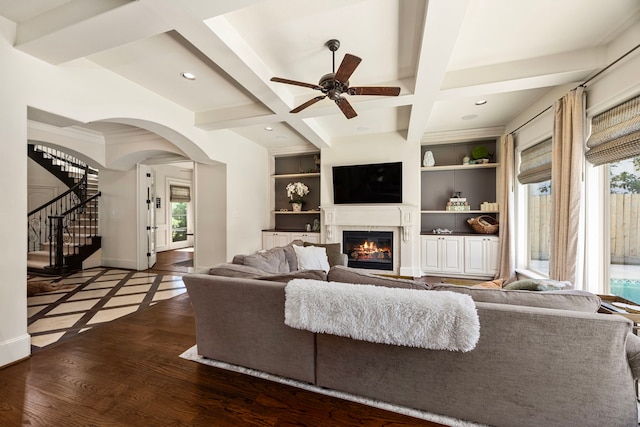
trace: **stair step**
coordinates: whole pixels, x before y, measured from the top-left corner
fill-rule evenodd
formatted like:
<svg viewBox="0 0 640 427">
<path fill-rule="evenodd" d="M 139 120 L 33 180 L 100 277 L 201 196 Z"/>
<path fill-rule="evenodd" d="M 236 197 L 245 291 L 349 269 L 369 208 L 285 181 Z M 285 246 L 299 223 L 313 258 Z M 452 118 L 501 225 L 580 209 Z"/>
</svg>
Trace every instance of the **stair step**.
<svg viewBox="0 0 640 427">
<path fill-rule="evenodd" d="M 70 226 L 66 229 L 73 234 L 95 235 L 98 230 L 98 226 L 96 225 L 94 220 L 90 222 L 86 220 L 82 221 L 74 221 L 73 225 Z"/>
<path fill-rule="evenodd" d="M 49 251 L 32 251 L 27 253 L 27 268 L 32 269 L 43 269 L 50 266 L 49 259 Z"/>
</svg>

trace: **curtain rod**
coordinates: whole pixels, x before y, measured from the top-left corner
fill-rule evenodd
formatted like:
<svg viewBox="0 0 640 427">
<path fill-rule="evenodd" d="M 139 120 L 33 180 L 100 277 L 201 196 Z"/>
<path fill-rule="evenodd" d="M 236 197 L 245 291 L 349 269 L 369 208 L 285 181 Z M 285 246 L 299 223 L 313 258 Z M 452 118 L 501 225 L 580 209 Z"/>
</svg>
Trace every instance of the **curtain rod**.
<svg viewBox="0 0 640 427">
<path fill-rule="evenodd" d="M 640 47 L 640 43 L 634 47 L 621 56 L 601 70 L 591 77 L 582 83 L 575 87 L 581 87 L 585 87 L 592 81 L 605 72 L 632 53 Z M 519 130 L 543 114 L 553 107 L 553 105 L 551 105 L 518 127 L 514 130 L 509 133 L 513 135 Z"/>
</svg>

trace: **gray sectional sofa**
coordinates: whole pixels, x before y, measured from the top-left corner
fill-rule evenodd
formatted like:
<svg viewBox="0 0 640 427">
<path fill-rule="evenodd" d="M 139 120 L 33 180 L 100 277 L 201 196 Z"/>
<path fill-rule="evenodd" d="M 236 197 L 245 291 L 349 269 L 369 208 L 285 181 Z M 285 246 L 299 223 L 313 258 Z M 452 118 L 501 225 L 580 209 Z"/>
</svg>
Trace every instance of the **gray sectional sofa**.
<svg viewBox="0 0 640 427">
<path fill-rule="evenodd" d="M 598 313 L 599 297 L 585 292 L 541 292 L 496 290 L 440 285 L 431 288 L 424 283 L 372 275 L 334 262 L 328 272 L 291 271 L 266 273 L 254 267 L 233 263 L 217 266 L 209 270 L 183 276 L 195 312 L 198 353 L 205 357 L 381 401 L 492 426 L 582 426 L 636 426 L 638 422 L 635 381 L 640 375 L 640 339 L 632 334 L 632 324 L 623 317 Z M 408 292 L 432 292 L 449 291 L 467 293 L 474 300 L 480 323 L 480 337 L 475 349 L 467 352 L 445 351 L 375 343 L 291 328 L 284 323 L 285 287 L 291 277 L 319 278 L 325 281 L 406 288 Z"/>
</svg>

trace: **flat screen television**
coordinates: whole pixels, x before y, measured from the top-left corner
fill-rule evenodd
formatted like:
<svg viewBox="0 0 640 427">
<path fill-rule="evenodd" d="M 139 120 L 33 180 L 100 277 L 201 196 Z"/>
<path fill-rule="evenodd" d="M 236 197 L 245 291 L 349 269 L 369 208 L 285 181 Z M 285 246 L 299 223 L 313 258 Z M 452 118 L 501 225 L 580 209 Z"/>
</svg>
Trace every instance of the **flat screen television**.
<svg viewBox="0 0 640 427">
<path fill-rule="evenodd" d="M 402 203 L 402 162 L 394 162 L 392 163 L 366 164 L 333 167 L 333 192 L 335 204 L 362 204 L 385 203 Z"/>
</svg>

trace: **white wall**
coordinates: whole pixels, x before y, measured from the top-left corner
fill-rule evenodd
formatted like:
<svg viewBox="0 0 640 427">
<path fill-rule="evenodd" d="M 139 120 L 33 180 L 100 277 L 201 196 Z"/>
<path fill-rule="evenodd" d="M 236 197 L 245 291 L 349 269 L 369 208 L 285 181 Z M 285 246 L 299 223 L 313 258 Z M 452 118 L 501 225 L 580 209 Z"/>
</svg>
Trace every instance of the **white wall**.
<svg viewBox="0 0 640 427">
<path fill-rule="evenodd" d="M 0 268 L 3 273 L 0 279 L 0 367 L 7 364 L 26 357 L 30 354 L 30 338 L 27 332 L 26 279 L 27 225 L 26 221 L 27 205 L 27 157 L 26 153 L 27 117 L 25 89 L 19 68 L 4 59 L 13 48 L 5 39 L 14 33 L 15 28 L 0 17 L 0 60 L 3 70 L 3 77 L 0 81 L 0 138 L 2 146 L 2 167 L 0 167 L 0 196 L 4 202 L 0 206 L 0 239 L 11 244 L 4 244 L 0 259 Z"/>
<path fill-rule="evenodd" d="M 28 210 L 30 211 L 40 206 L 54 197 L 67 191 L 68 187 L 59 180 L 53 175 L 33 160 L 28 157 L 28 198 Z"/>
<path fill-rule="evenodd" d="M 194 170 L 194 195 L 195 213 L 194 217 L 196 231 L 194 238 L 194 267 L 198 269 L 218 264 L 227 261 L 226 245 L 228 232 L 227 227 L 227 218 L 223 211 L 216 208 L 225 205 L 227 184 L 226 179 L 227 175 L 225 165 L 206 165 L 197 163 Z M 212 193 L 217 197 L 209 197 Z"/>
<path fill-rule="evenodd" d="M 106 169 L 100 170 L 99 179 L 99 187 L 101 194 L 99 205 L 99 214 L 100 232 L 102 236 L 102 265 L 107 267 L 137 269 L 137 211 L 136 207 L 138 182 L 136 168 L 126 171 L 117 171 Z"/>
</svg>

